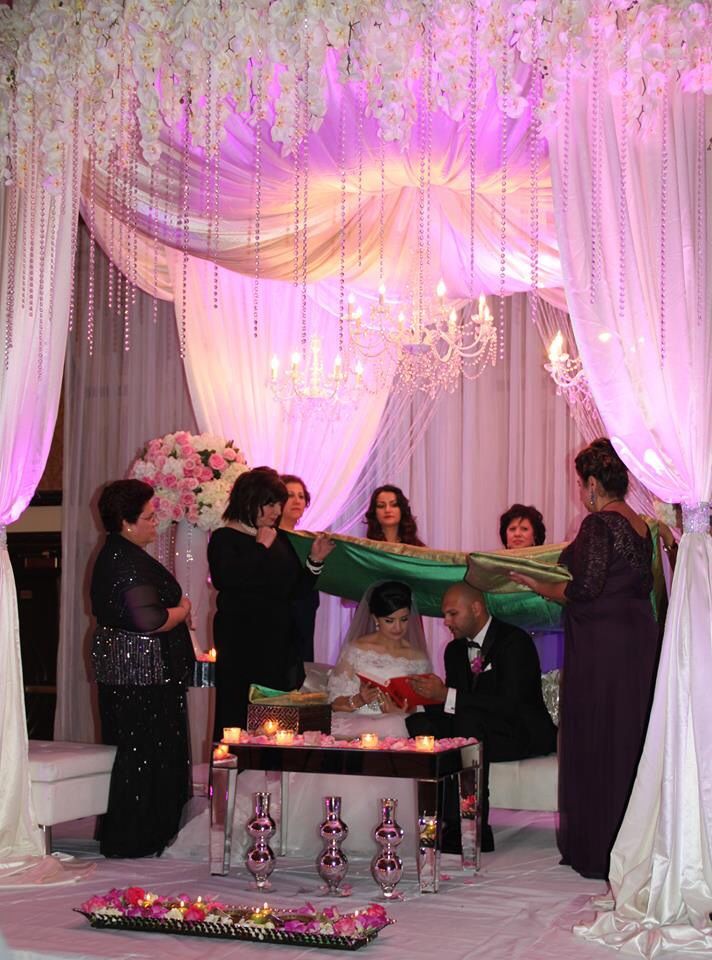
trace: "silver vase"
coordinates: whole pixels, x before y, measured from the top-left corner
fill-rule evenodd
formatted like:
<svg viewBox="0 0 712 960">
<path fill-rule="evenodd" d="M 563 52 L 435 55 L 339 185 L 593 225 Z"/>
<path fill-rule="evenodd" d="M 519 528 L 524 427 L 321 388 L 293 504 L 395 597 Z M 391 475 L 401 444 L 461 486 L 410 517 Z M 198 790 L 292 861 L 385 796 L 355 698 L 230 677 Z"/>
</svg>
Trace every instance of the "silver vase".
<svg viewBox="0 0 712 960">
<path fill-rule="evenodd" d="M 258 792 L 253 795 L 254 805 L 254 814 L 248 822 L 246 828 L 249 835 L 254 842 L 245 855 L 245 865 L 254 878 L 258 889 L 262 889 L 268 886 L 268 879 L 275 866 L 275 856 L 268 842 L 274 834 L 276 829 L 275 823 L 270 814 L 270 792 Z"/>
<path fill-rule="evenodd" d="M 371 862 L 371 871 L 372 875 L 381 888 L 385 898 L 390 900 L 395 894 L 395 888 L 402 876 L 403 862 L 397 852 L 397 848 L 403 838 L 404 832 L 395 819 L 397 799 L 391 798 L 384 798 L 380 800 L 381 822 L 374 830 L 373 835 L 380 849 Z"/>
<path fill-rule="evenodd" d="M 325 847 L 317 857 L 316 864 L 319 875 L 326 885 L 329 893 L 333 895 L 337 893 L 340 884 L 348 870 L 348 859 L 341 849 L 341 845 L 348 834 L 348 827 L 341 818 L 341 797 L 335 796 L 326 796 L 324 800 L 326 817 L 319 829 L 319 834 L 325 843 Z"/>
</svg>

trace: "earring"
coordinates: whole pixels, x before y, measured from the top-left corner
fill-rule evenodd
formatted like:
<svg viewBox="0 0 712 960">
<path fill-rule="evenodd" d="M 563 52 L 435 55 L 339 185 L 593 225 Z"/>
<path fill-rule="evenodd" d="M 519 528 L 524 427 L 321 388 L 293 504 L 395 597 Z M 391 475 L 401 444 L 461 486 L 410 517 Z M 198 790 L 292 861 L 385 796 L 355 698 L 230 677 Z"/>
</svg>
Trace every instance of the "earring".
<svg viewBox="0 0 712 960">
<path fill-rule="evenodd" d="M 591 490 L 589 499 L 590 505 L 593 508 L 595 505 L 595 495 L 593 490 Z"/>
<path fill-rule="evenodd" d="M 127 532 L 132 532 L 132 530 L 131 526 L 127 526 Z"/>
</svg>

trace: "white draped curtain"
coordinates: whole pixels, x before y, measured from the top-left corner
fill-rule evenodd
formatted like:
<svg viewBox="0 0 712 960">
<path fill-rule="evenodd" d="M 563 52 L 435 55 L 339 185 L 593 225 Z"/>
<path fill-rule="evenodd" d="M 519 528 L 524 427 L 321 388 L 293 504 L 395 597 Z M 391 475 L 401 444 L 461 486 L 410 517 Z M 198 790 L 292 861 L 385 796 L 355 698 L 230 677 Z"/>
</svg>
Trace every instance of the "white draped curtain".
<svg viewBox="0 0 712 960">
<path fill-rule="evenodd" d="M 712 947 L 709 912 L 712 901 L 712 701 L 708 693 L 712 668 L 712 539 L 709 535 L 709 503 L 712 493 L 712 187 L 708 145 L 712 131 L 712 97 L 675 90 L 660 105 L 660 121 L 645 138 L 625 129 L 621 122 L 622 98 L 609 95 L 607 78 L 599 76 L 596 97 L 601 105 L 599 121 L 591 113 L 591 85 L 582 81 L 574 85 L 571 116 L 588 117 L 590 122 L 572 125 L 570 145 L 558 136 L 551 151 L 558 230 L 566 293 L 575 334 L 596 403 L 611 439 L 630 469 L 658 498 L 690 506 L 679 550 L 648 734 L 632 797 L 612 854 L 610 878 L 616 909 L 600 915 L 584 935 L 632 953 L 652 956 L 664 946 L 697 949 Z"/>
<path fill-rule="evenodd" d="M 104 538 L 95 505 L 103 484 L 123 477 L 147 440 L 181 428 L 195 433 L 196 425 L 180 357 L 173 306 L 159 301 L 154 318 L 153 299 L 139 290 L 132 311 L 131 350 L 124 350 L 121 312 L 109 306 L 109 262 L 101 250 L 97 248 L 94 288 L 96 319 L 92 355 L 85 334 L 85 316 L 88 291 L 89 243 L 86 227 L 79 228 L 77 279 L 81 323 L 70 333 L 65 370 L 64 469 L 63 479 L 61 617 L 57 677 L 58 694 L 54 736 L 58 739 L 96 742 L 98 731 L 88 670 L 89 641 L 91 621 L 88 588 L 92 562 Z"/>
<path fill-rule="evenodd" d="M 69 314 L 73 245 L 75 233 L 78 197 L 73 196 L 72 171 L 68 165 L 60 194 L 51 197 L 44 193 L 38 171 L 28 177 L 26 189 L 0 188 L 0 342 L 7 351 L 0 365 L 0 858 L 41 854 L 42 842 L 31 808 L 16 589 L 6 545 L 5 527 L 19 517 L 33 496 L 47 459 L 58 409 Z"/>
</svg>

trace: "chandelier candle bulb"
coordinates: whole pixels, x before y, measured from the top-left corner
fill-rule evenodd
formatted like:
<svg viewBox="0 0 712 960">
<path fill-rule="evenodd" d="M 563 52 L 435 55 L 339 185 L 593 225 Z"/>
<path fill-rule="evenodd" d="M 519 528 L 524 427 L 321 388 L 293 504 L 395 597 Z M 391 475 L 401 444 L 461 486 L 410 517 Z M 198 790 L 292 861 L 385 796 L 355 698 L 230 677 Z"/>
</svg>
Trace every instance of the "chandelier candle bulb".
<svg viewBox="0 0 712 960">
<path fill-rule="evenodd" d="M 293 744 L 295 736 L 294 730 L 288 730 L 277 730 L 275 735 L 276 743 L 279 745 L 289 745 Z"/>
<path fill-rule="evenodd" d="M 386 290 L 385 286 L 382 282 L 378 288 L 379 301 L 379 305 L 384 305 L 385 301 L 385 296 Z"/>
<path fill-rule="evenodd" d="M 360 738 L 360 744 L 363 749 L 374 749 L 379 747 L 379 739 L 377 734 L 373 733 L 363 733 Z"/>
<path fill-rule="evenodd" d="M 271 378 L 274 383 L 278 380 L 279 368 L 279 359 L 277 355 L 273 355 L 270 365 L 271 369 Z"/>
<path fill-rule="evenodd" d="M 446 294 L 446 288 L 443 280 L 441 279 L 438 283 L 436 289 L 436 293 L 438 300 L 439 306 L 442 307 L 444 302 L 445 292 Z"/>
<path fill-rule="evenodd" d="M 415 737 L 416 750 L 422 752 L 433 752 L 435 745 L 435 738 L 431 735 L 420 735 Z"/>
</svg>

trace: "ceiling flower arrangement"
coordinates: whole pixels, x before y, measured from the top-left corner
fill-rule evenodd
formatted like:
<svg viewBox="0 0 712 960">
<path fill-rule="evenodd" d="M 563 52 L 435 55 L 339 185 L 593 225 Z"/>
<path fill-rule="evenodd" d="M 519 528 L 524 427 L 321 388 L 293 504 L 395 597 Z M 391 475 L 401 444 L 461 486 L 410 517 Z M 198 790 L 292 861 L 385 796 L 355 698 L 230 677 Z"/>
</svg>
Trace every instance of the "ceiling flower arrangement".
<svg viewBox="0 0 712 960">
<path fill-rule="evenodd" d="M 330 50 L 337 59 L 340 81 L 358 84 L 385 140 L 406 143 L 417 117 L 417 104 L 427 56 L 432 80 L 431 106 L 460 121 L 466 112 L 472 79 L 471 38 L 476 37 L 479 106 L 495 81 L 501 110 L 516 117 L 528 106 L 518 82 L 527 74 L 516 68 L 533 64 L 540 78 L 540 121 L 553 122 L 563 92 L 577 74 L 590 69 L 597 49 L 613 89 L 626 88 L 629 116 L 640 127 L 655 117 L 661 88 L 679 80 L 684 90 L 712 93 L 712 55 L 708 38 L 712 26 L 707 4 L 685 0 L 391 0 L 32 0 L 0 8 L 0 168 L 6 182 L 23 182 L 35 149 L 47 190 L 58 191 L 69 151 L 78 140 L 89 145 L 98 163 L 104 163 L 126 135 L 126 118 L 131 116 L 133 144 L 149 165 L 161 157 L 160 136 L 165 126 L 181 141 L 180 127 L 187 115 L 191 142 L 210 154 L 218 148 L 226 115 L 233 110 L 253 120 L 262 108 L 273 138 L 290 151 L 306 129 L 317 129 L 327 110 L 326 59 Z M 266 101 L 259 105 L 255 93 L 258 70 L 265 81 Z"/>
</svg>

